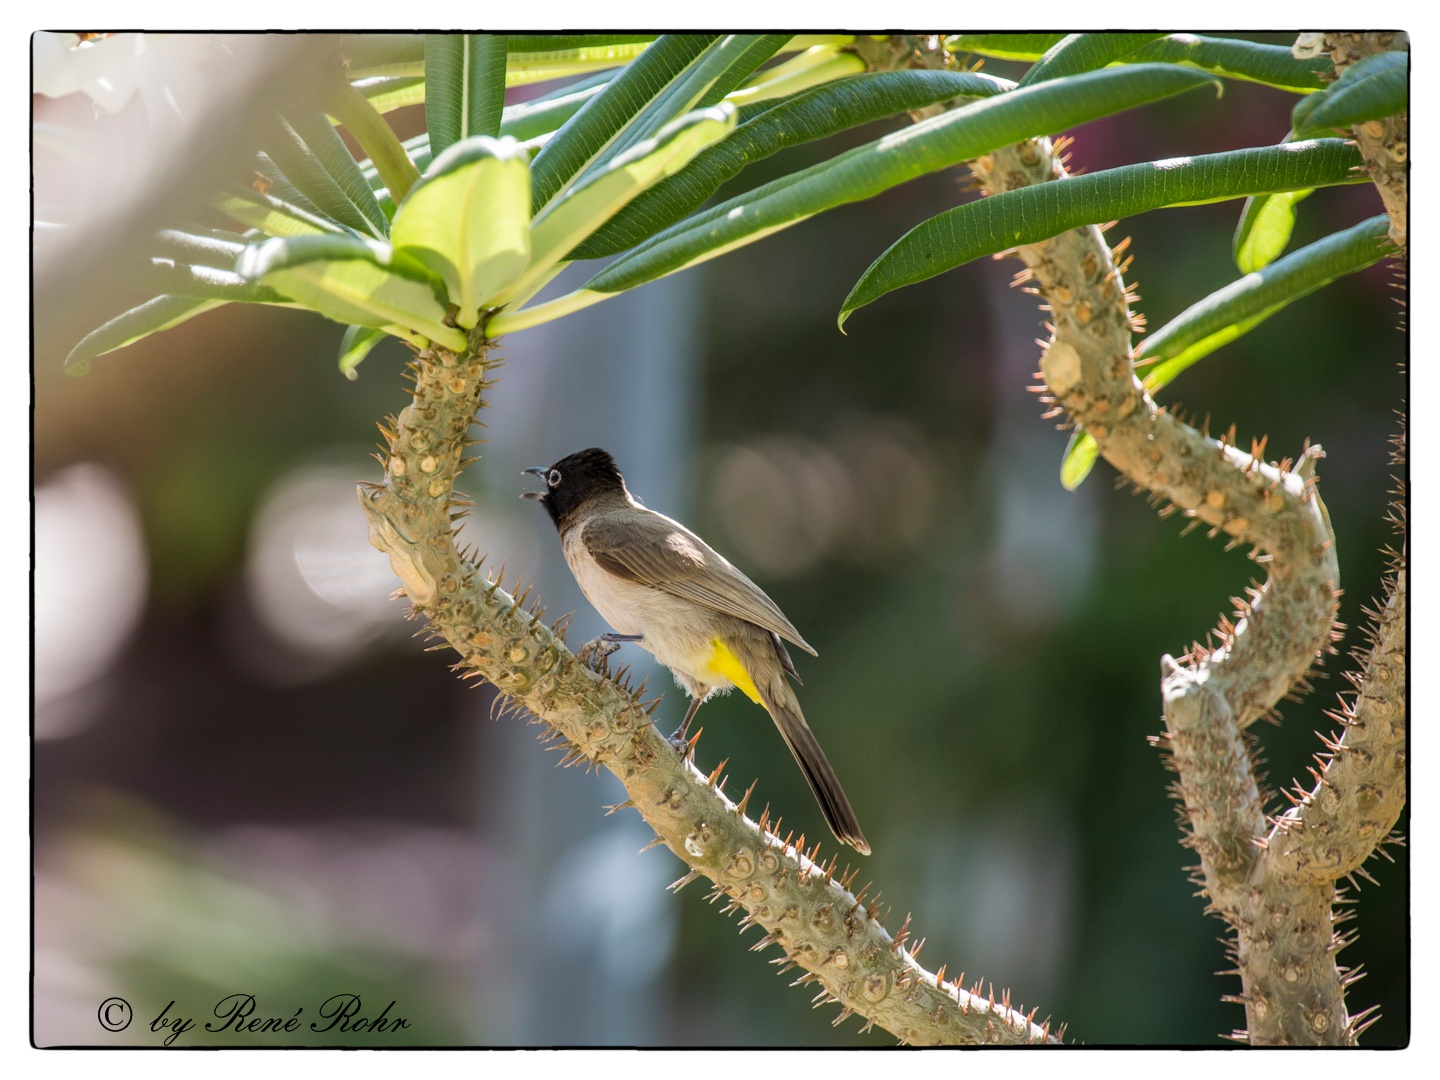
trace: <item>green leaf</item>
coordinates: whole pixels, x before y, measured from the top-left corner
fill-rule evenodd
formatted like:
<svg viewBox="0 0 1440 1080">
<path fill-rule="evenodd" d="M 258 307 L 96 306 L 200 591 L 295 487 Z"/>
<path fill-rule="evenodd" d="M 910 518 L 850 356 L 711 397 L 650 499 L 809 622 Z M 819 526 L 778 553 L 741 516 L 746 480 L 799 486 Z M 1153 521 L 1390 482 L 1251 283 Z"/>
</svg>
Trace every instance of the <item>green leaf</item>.
<svg viewBox="0 0 1440 1080">
<path fill-rule="evenodd" d="M 506 64 L 506 38 L 502 35 L 475 35 L 429 34 L 425 42 L 426 84 L 425 100 L 427 127 L 432 155 L 438 155 L 451 145 L 481 135 L 498 136 L 504 100 Z"/>
<path fill-rule="evenodd" d="M 614 70 L 606 70 L 587 77 L 543 97 L 507 107 L 502 114 L 501 135 L 510 135 L 522 141 L 556 130 L 588 101 L 603 92 L 604 88 L 617 76 Z"/>
<path fill-rule="evenodd" d="M 154 333 L 168 329 L 204 312 L 224 305 L 226 301 L 169 296 L 159 296 L 110 320 L 84 337 L 71 351 L 64 362 L 66 372 L 73 375 L 87 374 L 93 358 L 124 347 Z"/>
<path fill-rule="evenodd" d="M 507 87 L 594 72 L 598 69 L 622 67 L 644 53 L 649 46 L 644 42 L 588 46 L 574 48 L 512 53 L 507 66 Z"/>
<path fill-rule="evenodd" d="M 252 189 L 260 191 L 313 216 L 327 221 L 334 221 L 296 189 L 268 156 L 262 152 L 256 152 L 254 164 L 255 177 L 252 182 Z M 355 230 L 333 222 L 334 226 L 346 232 L 354 234 Z"/>
<path fill-rule="evenodd" d="M 229 269 L 179 262 L 166 258 L 152 258 L 146 285 L 171 296 L 232 302 L 271 303 L 286 303 L 289 299 L 268 286 L 254 284 Z"/>
<path fill-rule="evenodd" d="M 390 206 L 380 206 L 388 222 L 393 213 L 395 201 L 403 201 L 411 186 L 419 180 L 419 172 L 390 125 L 368 100 L 351 85 L 341 80 L 327 103 L 327 108 L 337 123 L 343 125 L 350 137 L 356 141 L 368 159 L 358 166 L 363 182 L 373 191 L 365 165 L 372 165 L 386 187 Z"/>
<path fill-rule="evenodd" d="M 460 308 L 456 322 L 466 330 L 475 326 L 479 310 L 492 296 L 514 283 L 529 262 L 531 245 L 529 172 L 527 156 L 514 139 L 480 136 L 452 145 L 437 158 L 397 211 L 390 236 L 397 250 L 418 260 L 444 280 L 451 300 Z"/>
<path fill-rule="evenodd" d="M 866 64 L 856 53 L 842 50 L 835 46 L 821 45 L 807 50 L 779 65 L 756 71 L 737 88 L 726 95 L 726 99 L 742 108 L 742 121 L 747 118 L 745 107 L 767 101 L 788 97 L 817 86 L 866 71 Z"/>
<path fill-rule="evenodd" d="M 443 323 L 446 312 L 443 282 L 417 261 L 394 251 L 389 244 L 367 239 L 333 236 L 305 236 L 273 239 L 243 252 L 236 271 L 245 279 L 262 283 L 338 322 L 383 328 L 394 325 L 455 350 L 465 348 L 466 334 Z"/>
<path fill-rule="evenodd" d="M 1294 92 L 1308 93 L 1325 87 L 1322 77 L 1332 70 L 1328 58 L 1320 57 L 1297 60 L 1286 46 L 1266 45 L 1237 39 L 1212 37 L 1181 33 L 1158 39 L 1119 59 L 1119 63 L 1173 63 L 1195 68 L 1223 77 L 1255 82 Z M 966 52 L 1012 60 L 1037 60 L 1064 37 L 1057 34 L 976 34 L 947 37 L 946 47 L 951 53 Z"/>
<path fill-rule="evenodd" d="M 216 197 L 213 206 L 242 224 L 272 236 L 335 235 L 356 236 L 355 231 L 318 214 L 314 214 L 269 194 L 262 194 L 252 189 L 234 185 Z"/>
<path fill-rule="evenodd" d="M 1291 238 L 1297 214 L 1296 206 L 1313 192 L 1313 188 L 1250 197 L 1246 200 L 1233 242 L 1234 257 L 1237 266 L 1243 273 L 1249 273 L 1270 264 L 1283 253 Z"/>
<path fill-rule="evenodd" d="M 789 35 L 745 35 L 731 34 L 716 40 L 700 57 L 650 101 L 578 175 L 581 181 L 603 169 L 607 163 L 654 136 L 671 121 L 695 109 L 717 104 L 747 76 L 768 59 L 789 39 Z"/>
<path fill-rule="evenodd" d="M 187 230 L 173 229 L 162 230 L 157 235 L 162 253 L 174 261 L 232 270 L 240 253 L 248 246 L 248 238 L 232 232 L 195 226 Z"/>
<path fill-rule="evenodd" d="M 323 113 L 317 110 L 294 118 L 293 123 L 283 117 L 278 117 L 264 150 L 288 180 L 315 206 L 336 221 L 360 233 L 383 239 L 388 230 L 388 222 L 362 172 L 343 141 Z"/>
<path fill-rule="evenodd" d="M 1326 85 L 1320 76 L 1331 73 L 1330 61 L 1324 57 L 1297 60 L 1286 46 L 1268 45 L 1228 38 L 1211 37 L 1180 33 L 1158 40 L 1137 50 L 1121 62 L 1131 63 L 1166 62 L 1188 66 L 1224 77 L 1254 82 L 1293 92 L 1310 93 Z"/>
<path fill-rule="evenodd" d="M 356 325 L 347 326 L 340 345 L 337 359 L 339 369 L 346 378 L 355 381 L 358 377 L 357 367 L 375 346 L 381 342 L 386 335 L 386 331 L 378 328 Z"/>
<path fill-rule="evenodd" d="M 424 34 L 360 34 L 346 36 L 342 39 L 341 50 L 348 64 L 348 76 L 352 81 L 380 77 L 423 77 Z"/>
<path fill-rule="evenodd" d="M 918 70 L 856 75 L 819 86 L 776 102 L 766 102 L 760 110 L 742 109 L 741 116 L 752 113 L 729 137 L 698 155 L 685 169 L 636 198 L 573 253 L 575 259 L 598 258 L 628 249 L 697 209 L 722 185 L 746 167 L 784 149 L 830 136 L 847 129 L 960 96 L 988 97 L 1012 88 L 1008 81 L 975 73 Z"/>
<path fill-rule="evenodd" d="M 615 34 L 611 35 L 510 35 L 506 41 L 509 55 L 517 58 L 517 66 L 525 64 L 536 53 L 547 54 L 546 62 L 553 66 L 558 58 L 566 59 L 573 66 L 580 60 L 590 63 L 605 60 L 617 66 L 624 63 L 655 36 L 648 34 Z M 341 48 L 349 63 L 349 75 L 352 81 L 380 77 L 414 77 L 423 75 L 424 51 L 424 34 L 365 34 L 344 37 Z"/>
<path fill-rule="evenodd" d="M 900 287 L 922 281 L 979 257 L 1020 245 L 1033 244 L 1070 229 L 1108 221 L 1167 206 L 1199 204 L 1273 192 L 1359 182 L 1365 177 L 1354 172 L 1361 159 L 1355 148 L 1338 139 L 1316 140 L 1136 164 L 1006 192 L 972 202 L 937 215 L 908 232 L 870 266 L 844 302 L 840 324 L 855 310 Z"/>
<path fill-rule="evenodd" d="M 656 34 L 597 34 L 593 35 L 511 35 L 508 39 L 508 48 L 511 54 L 521 53 L 554 52 L 569 50 L 596 49 L 618 45 L 643 45 L 656 40 Z"/>
<path fill-rule="evenodd" d="M 874 196 L 898 184 L 1027 138 L 1060 130 L 1202 85 L 1217 85 L 1213 78 L 1166 65 L 1132 65 L 1073 77 L 991 97 L 913 125 L 800 172 L 755 189 L 677 223 L 615 261 L 583 287 L 602 292 L 620 292 L 753 241 L 827 209 Z"/>
<path fill-rule="evenodd" d="M 1006 60 L 1037 61 L 1048 51 L 1066 38 L 1065 34 L 959 34 L 946 37 L 945 48 L 952 54 L 964 52 Z"/>
<path fill-rule="evenodd" d="M 502 114 L 501 135 L 510 135 L 522 141 L 556 130 L 591 98 L 599 94 L 616 75 L 615 71 L 602 71 L 539 98 L 506 108 Z M 428 133 L 422 133 L 402 141 L 403 146 L 419 170 L 423 172 L 432 160 Z M 385 186 L 372 162 L 364 161 L 361 167 L 373 191 Z"/>
<path fill-rule="evenodd" d="M 351 225 L 359 231 L 369 231 L 378 238 L 383 238 L 388 230 L 389 221 L 380 208 L 355 158 L 325 114 L 316 110 L 296 117 L 288 121 L 347 200 L 364 219 L 362 225 Z M 317 206 L 338 220 L 344 220 L 324 203 L 314 200 Z"/>
<path fill-rule="evenodd" d="M 1164 34 L 1078 33 L 1069 35 L 1045 52 L 1041 59 L 1028 70 L 1018 83 L 1021 87 L 1102 68 L 1132 53 L 1141 46 L 1164 36 Z"/>
<path fill-rule="evenodd" d="M 526 286 L 538 281 L 576 246 L 638 194 L 660 180 L 682 169 L 698 152 L 724 138 L 735 127 L 737 112 L 733 105 L 726 104 L 695 111 L 669 124 L 651 140 L 640 144 L 610 162 L 604 171 L 574 188 L 535 219 L 532 229 L 532 262 L 508 296 L 523 295 Z"/>
<path fill-rule="evenodd" d="M 383 114 L 402 108 L 423 103 L 425 99 L 425 81 L 422 75 L 403 77 L 378 77 L 359 80 L 353 84 L 379 113 Z"/>
<path fill-rule="evenodd" d="M 1371 55 L 1347 67 L 1336 81 L 1325 89 L 1302 100 L 1293 110 L 1293 124 L 1296 134 L 1301 136 L 1333 128 L 1346 129 L 1358 124 L 1404 112 L 1408 107 L 1409 53 L 1393 51 Z"/>
<path fill-rule="evenodd" d="M 1263 269 L 1253 272 L 1204 298 L 1147 338 L 1136 352 L 1137 364 L 1156 363 L 1143 380 L 1148 391 L 1157 391 L 1190 366 L 1228 342 L 1233 341 L 1291 303 L 1345 275 L 1355 273 L 1396 252 L 1388 238 L 1389 216 L 1381 214 L 1301 249 Z"/>
<path fill-rule="evenodd" d="M 1077 428 L 1070 438 L 1062 459 L 1061 478 L 1062 486 L 1069 491 L 1075 491 L 1089 474 L 1098 458 L 1098 445 L 1092 436 Z"/>
<path fill-rule="evenodd" d="M 658 94 L 715 40 L 711 35 L 667 35 L 658 39 L 609 83 L 603 92 L 588 101 L 564 123 L 532 162 L 532 211 L 538 212 Z"/>
</svg>

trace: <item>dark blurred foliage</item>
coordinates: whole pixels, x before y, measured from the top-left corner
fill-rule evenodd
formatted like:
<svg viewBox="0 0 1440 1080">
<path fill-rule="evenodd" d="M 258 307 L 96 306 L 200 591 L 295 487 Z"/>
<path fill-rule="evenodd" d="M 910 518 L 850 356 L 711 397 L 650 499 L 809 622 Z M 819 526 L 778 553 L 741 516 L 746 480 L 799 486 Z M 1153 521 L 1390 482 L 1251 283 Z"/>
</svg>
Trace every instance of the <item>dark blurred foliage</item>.
<svg viewBox="0 0 1440 1080">
<path fill-rule="evenodd" d="M 835 330 L 838 304 L 867 264 L 906 229 L 972 193 L 958 168 L 816 218 L 697 269 L 695 420 L 681 428 L 679 493 L 649 504 L 687 521 L 756 577 L 821 653 L 800 659 L 801 699 L 876 849 L 860 873 L 929 941 L 921 960 L 1005 988 L 1093 1044 L 1207 1044 L 1243 1024 L 1215 921 L 1187 879 L 1168 773 L 1146 738 L 1160 731 L 1159 659 L 1202 637 L 1258 568 L 1115 486 L 1103 461 L 1075 495 L 1058 484 L 1064 442 L 1029 391 L 1045 328 L 1034 298 L 1005 287 L 1018 262 L 984 260 L 888 297 Z M 243 577 L 254 518 L 265 491 L 297 466 L 322 460 L 369 478 L 373 422 L 404 405 L 397 347 L 376 352 L 349 384 L 333 368 L 340 328 L 294 311 L 231 306 L 100 360 L 85 381 L 60 374 L 64 353 L 103 313 L 41 289 L 35 305 L 35 484 L 80 461 L 112 468 L 139 509 L 151 578 L 145 613 L 111 669 L 66 705 L 87 719 L 35 745 L 35 852 L 42 877 L 111 898 L 140 879 L 102 869 L 156 860 L 179 882 L 214 873 L 267 896 L 276 919 L 234 916 L 223 898 L 193 899 L 219 936 L 238 936 L 226 970 L 196 973 L 141 935 L 92 956 L 139 996 L 200 1002 L 257 985 L 258 959 L 279 948 L 289 960 L 258 979 L 274 999 L 299 1002 L 346 990 L 404 1002 L 429 1023 L 412 1041 L 564 1044 L 601 1041 L 576 1019 L 601 1008 L 555 980 L 516 1017 L 502 984 L 528 957 L 499 897 L 552 867 L 560 848 L 621 827 L 597 818 L 617 788 L 574 770 L 502 780 L 542 751 L 486 717 L 491 691 L 466 689 L 446 670 L 448 658 L 390 636 L 300 678 L 271 677 L 290 663 L 258 627 Z M 1296 456 L 1307 438 L 1325 446 L 1321 489 L 1337 532 L 1351 647 L 1382 576 L 1390 444 L 1407 387 L 1393 269 L 1382 264 L 1298 303 L 1185 374 L 1162 400 L 1217 432 L 1235 423 L 1242 446 L 1268 435 L 1267 457 Z M 619 1041 L 667 1045 L 890 1045 L 889 1035 L 833 1028 L 735 933 L 697 886 L 653 902 L 681 916 L 668 965 L 647 978 L 664 1007 Z M 1293 97 L 1230 81 L 1218 101 L 1204 90 L 1077 130 L 1072 170 L 1279 141 Z M 1155 328 L 1236 276 L 1229 249 L 1239 203 L 1154 212 L 1119 224 L 1109 237 L 1132 236 L 1141 310 Z M 1408 861 L 1402 848 L 1357 895 L 1359 940 L 1341 959 L 1370 973 L 1351 993 L 1351 1009 L 1383 1005 L 1367 1045 L 1403 1044 L 1409 1033 Z M 813 841 L 824 829 L 804 784 L 763 713 L 735 695 L 705 706 L 698 764 L 728 760 L 732 795 L 760 777 L 755 798 Z M 1331 658 L 1314 693 L 1256 732 L 1273 792 L 1306 773 L 1349 658 Z M 1318 192 L 1302 204 L 1294 248 L 1381 211 L 1368 185 Z M 343 899 L 407 881 L 428 904 L 380 903 L 365 933 L 289 937 L 301 893 L 319 926 L 349 925 Z M 528 393 L 567 393 L 554 355 L 526 355 L 533 331 L 514 336 L 490 421 L 497 444 L 505 438 L 505 382 L 527 364 Z M 773 157 L 736 180 L 738 191 L 878 136 L 894 122 Z M 520 847 L 506 841 L 549 793 L 562 791 L 584 810 Z M 480 462 L 470 483 L 506 512 L 523 483 Z M 366 874 L 366 850 L 395 859 L 423 848 L 433 855 Z M 638 856 L 635 867 L 663 874 L 682 865 L 663 851 Z M 570 588 L 551 552 L 537 595 Z M 417 920 L 429 920 L 428 947 L 395 947 Z M 577 875 L 560 886 L 577 904 L 598 882 Z M 37 961 L 38 1015 L 46 1010 L 45 949 Z M 664 953 L 640 928 L 628 946 Z M 641 459 L 626 470 L 634 482 L 659 466 Z M 608 386 L 621 399 L 642 389 L 619 378 Z M 413 109 L 398 118 L 404 136 L 422 122 Z M 342 848 L 347 869 L 321 872 Z"/>
</svg>

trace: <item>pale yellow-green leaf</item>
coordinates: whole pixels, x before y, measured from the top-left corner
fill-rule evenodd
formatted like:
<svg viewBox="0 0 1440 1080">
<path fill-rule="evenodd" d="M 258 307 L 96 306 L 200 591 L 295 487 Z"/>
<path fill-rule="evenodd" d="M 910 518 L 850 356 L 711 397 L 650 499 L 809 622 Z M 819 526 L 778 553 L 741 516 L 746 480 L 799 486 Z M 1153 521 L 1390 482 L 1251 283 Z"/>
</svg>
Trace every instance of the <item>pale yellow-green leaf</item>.
<svg viewBox="0 0 1440 1080">
<path fill-rule="evenodd" d="M 518 279 L 531 258 L 530 183 L 527 156 L 518 142 L 508 137 L 497 140 L 482 136 L 453 145 L 437 158 L 397 211 L 391 229 L 391 240 L 397 249 L 421 262 L 444 280 L 451 299 L 460 309 L 456 322 L 468 329 L 476 324 L 479 308 Z"/>
</svg>

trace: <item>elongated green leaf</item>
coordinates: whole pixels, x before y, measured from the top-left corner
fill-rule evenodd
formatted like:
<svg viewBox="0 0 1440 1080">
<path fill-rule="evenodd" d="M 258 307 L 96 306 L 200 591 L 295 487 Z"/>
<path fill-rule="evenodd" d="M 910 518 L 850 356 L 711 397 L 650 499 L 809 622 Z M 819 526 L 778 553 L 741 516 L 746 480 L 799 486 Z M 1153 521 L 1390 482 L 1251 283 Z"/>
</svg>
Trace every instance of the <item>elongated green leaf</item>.
<svg viewBox="0 0 1440 1080">
<path fill-rule="evenodd" d="M 1069 229 L 1116 219 L 1162 207 L 1212 202 L 1272 192 L 1359 182 L 1354 169 L 1361 162 L 1357 150 L 1339 139 L 1316 140 L 1132 165 L 1002 193 L 948 210 L 912 229 L 876 260 L 861 278 L 843 304 L 840 324 L 855 310 L 897 288 L 927 279 L 979 257 L 1019 245 L 1036 243 Z"/>
<path fill-rule="evenodd" d="M 1325 86 L 1321 76 L 1328 76 L 1331 70 L 1329 59 L 1323 57 L 1297 60 L 1288 47 L 1262 44 L 1235 39 L 1183 34 L 1171 35 L 1144 46 L 1125 58 L 1122 62 L 1166 62 L 1186 65 L 1224 77 L 1250 81 L 1294 92 L 1309 93 Z"/>
<path fill-rule="evenodd" d="M 594 35 L 509 35 L 508 48 L 511 53 L 555 52 L 567 50 L 594 49 L 618 45 L 642 45 L 654 41 L 658 35 L 650 34 L 598 34 Z"/>
<path fill-rule="evenodd" d="M 393 325 L 423 335 L 451 349 L 464 349 L 466 334 L 443 323 L 446 312 L 443 282 L 415 260 L 394 251 L 389 244 L 372 240 L 333 236 L 306 236 L 273 239 L 244 251 L 236 271 L 247 280 L 270 286 L 293 300 L 339 322 L 383 328 Z"/>
<path fill-rule="evenodd" d="M 160 252 L 174 261 L 232 270 L 240 254 L 248 244 L 247 238 L 232 232 L 195 226 L 185 230 L 167 229 L 157 233 Z"/>
<path fill-rule="evenodd" d="M 959 34 L 946 37 L 946 50 L 953 54 L 967 52 L 1000 59 L 1030 61 L 1036 61 L 1065 38 L 1065 34 Z"/>
<path fill-rule="evenodd" d="M 1182 64 L 1223 77 L 1255 82 L 1294 92 L 1307 93 L 1321 89 L 1326 85 L 1322 78 L 1331 71 L 1329 58 L 1319 57 L 1297 60 L 1288 48 L 1233 39 L 1180 33 L 1158 39 L 1119 59 L 1118 63 L 1147 63 L 1158 62 Z M 947 49 L 953 53 L 966 52 L 1012 60 L 1037 60 L 1064 37 L 1057 34 L 973 34 L 947 38 Z"/>
<path fill-rule="evenodd" d="M 213 204 L 216 208 L 240 223 L 272 236 L 339 235 L 356 236 L 356 232 L 318 214 L 313 214 L 273 196 L 252 189 L 234 185 L 217 197 Z"/>
<path fill-rule="evenodd" d="M 382 77 L 408 77 L 423 76 L 424 50 L 424 34 L 364 34 L 344 37 L 341 49 L 349 62 L 349 77 L 354 80 Z M 652 34 L 612 34 L 608 35 L 509 35 L 506 49 L 523 63 L 528 53 L 568 54 L 571 61 L 580 58 L 593 59 L 604 50 L 619 46 L 642 46 L 655 38 Z M 625 63 L 634 52 L 617 52 L 616 65 Z"/>
<path fill-rule="evenodd" d="M 285 303 L 290 299 L 267 286 L 255 284 L 237 274 L 233 270 L 204 265 L 180 263 L 164 258 L 154 258 L 151 262 L 146 284 L 163 291 L 165 295 L 198 299 L 258 303 Z"/>
<path fill-rule="evenodd" d="M 763 103 L 772 103 L 814 87 L 865 72 L 865 64 L 854 52 L 844 52 L 822 46 L 801 55 L 795 59 L 802 62 L 815 53 L 819 57 L 818 61 L 793 68 L 788 64 L 756 73 L 739 88 L 726 95 L 725 99 L 742 107 L 742 121 L 745 107 Z"/>
<path fill-rule="evenodd" d="M 321 112 L 315 112 L 295 117 L 293 122 L 279 117 L 264 149 L 286 178 L 315 206 L 334 220 L 360 233 L 383 238 L 388 230 L 388 223 L 359 167 L 332 126 Z"/>
<path fill-rule="evenodd" d="M 480 136 L 455 144 L 439 156 L 396 213 L 390 237 L 397 250 L 418 260 L 444 279 L 451 300 L 460 308 L 456 322 L 466 330 L 475 326 L 480 306 L 517 280 L 529 261 L 531 248 L 529 170 L 526 155 L 515 140 Z"/>
<path fill-rule="evenodd" d="M 1293 124 L 1296 134 L 1301 136 L 1332 128 L 1347 129 L 1357 124 L 1403 112 L 1408 108 L 1409 53 L 1394 51 L 1368 56 L 1346 68 L 1331 86 L 1298 102 L 1293 113 Z"/>
<path fill-rule="evenodd" d="M 1092 436 L 1078 428 L 1072 435 L 1068 443 L 1062 459 L 1061 472 L 1061 481 L 1066 490 L 1073 491 L 1078 488 L 1091 471 L 1098 458 L 1098 445 Z"/>
<path fill-rule="evenodd" d="M 348 76 L 352 81 L 380 77 L 423 77 L 424 34 L 360 34 L 344 36 L 340 47 L 348 63 Z"/>
<path fill-rule="evenodd" d="M 251 184 L 252 189 L 259 191 L 315 217 L 329 221 L 333 220 L 288 181 L 283 173 L 264 152 L 256 152 L 254 166 L 254 177 Z M 334 221 L 335 227 L 351 233 L 355 231 Z"/>
<path fill-rule="evenodd" d="M 1061 130 L 1199 86 L 1218 84 L 1214 78 L 1168 65 L 1128 65 L 997 95 L 918 123 L 808 169 L 763 186 L 675 224 L 618 259 L 583 287 L 600 292 L 619 292 L 755 240 L 826 209 L 868 198 L 903 182 L 1027 138 Z"/>
<path fill-rule="evenodd" d="M 356 325 L 347 326 L 340 345 L 337 358 L 339 370 L 351 381 L 358 379 L 357 367 L 386 335 L 386 331 L 378 328 Z"/>
<path fill-rule="evenodd" d="M 326 115 L 317 110 L 289 118 L 290 124 L 348 200 L 363 217 L 372 234 L 382 239 L 388 230 L 389 221 L 379 207 L 358 163 Z M 325 205 L 317 202 L 321 209 L 330 212 Z"/>
<path fill-rule="evenodd" d="M 1289 304 L 1343 276 L 1362 270 L 1396 251 L 1388 239 L 1389 217 L 1381 214 L 1303 248 L 1261 270 L 1249 274 L 1198 302 L 1145 340 L 1137 352 L 1137 364 L 1156 363 L 1143 379 L 1150 391 L 1158 390 L 1200 359 L 1244 333 Z"/>
<path fill-rule="evenodd" d="M 527 285 L 540 279 L 575 247 L 630 200 L 655 183 L 683 168 L 698 152 L 724 138 L 736 126 L 737 110 L 724 102 L 719 106 L 698 110 L 667 125 L 655 138 L 632 148 L 629 152 L 613 160 L 603 172 L 574 188 L 535 219 L 532 231 L 531 263 L 509 296 L 522 294 Z"/>
<path fill-rule="evenodd" d="M 650 101 L 639 115 L 625 126 L 611 143 L 601 150 L 579 176 L 581 180 L 602 170 L 607 164 L 633 147 L 655 136 L 665 125 L 696 108 L 703 108 L 717 103 L 788 40 L 788 35 L 734 35 L 724 36 L 714 43 L 691 65 Z"/>
<path fill-rule="evenodd" d="M 617 75 L 612 69 L 595 74 L 538 99 L 507 107 L 502 114 L 501 135 L 510 135 L 522 141 L 557 129 L 588 101 L 599 94 Z"/>
<path fill-rule="evenodd" d="M 556 130 L 591 98 L 598 95 L 617 74 L 613 71 L 602 71 L 542 97 L 506 108 L 502 114 L 501 135 L 510 135 L 522 141 Z M 422 133 L 402 141 L 402 145 L 421 172 L 427 169 L 432 159 L 428 133 Z M 367 160 L 360 165 L 373 191 L 385 187 L 373 163 Z"/>
<path fill-rule="evenodd" d="M 405 107 L 423 103 L 425 99 L 425 81 L 422 75 L 403 77 L 377 77 L 357 81 L 354 85 L 378 112 L 383 114 Z"/>
<path fill-rule="evenodd" d="M 110 320 L 84 337 L 71 351 L 63 364 L 68 374 L 81 375 L 88 373 L 91 359 L 124 347 L 152 334 L 168 329 L 204 312 L 224 305 L 227 301 L 168 296 L 159 296 Z"/>
<path fill-rule="evenodd" d="M 1237 267 L 1246 274 L 1263 268 L 1281 255 L 1288 244 L 1295 224 L 1298 203 L 1310 195 L 1314 189 L 1303 189 L 1250 197 L 1246 200 L 1233 242 L 1234 257 Z"/>
<path fill-rule="evenodd" d="M 1140 47 L 1166 35 L 1158 34 L 1085 33 L 1069 35 L 1050 49 L 1024 74 L 1019 83 L 1021 87 L 1102 68 L 1130 54 Z"/>
<path fill-rule="evenodd" d="M 630 248 L 700 207 L 720 186 L 748 166 L 786 148 L 823 138 L 847 129 L 960 96 L 989 97 L 1013 88 L 1008 81 L 975 73 L 918 70 L 856 75 L 826 84 L 771 104 L 738 126 L 730 136 L 698 155 L 684 170 L 641 194 L 573 253 L 575 259 L 597 258 Z"/>
<path fill-rule="evenodd" d="M 591 72 L 601 69 L 620 67 L 632 61 L 648 48 L 648 42 L 584 46 L 572 48 L 512 53 L 508 63 L 507 86 Z"/>
<path fill-rule="evenodd" d="M 451 145 L 478 136 L 496 136 L 499 132 L 504 98 L 506 63 L 506 38 L 502 35 L 456 35 L 432 34 L 425 37 L 426 82 L 425 100 L 427 127 L 432 154 L 438 155 Z"/>
<path fill-rule="evenodd" d="M 738 88 L 746 84 L 762 65 L 778 54 L 791 39 L 789 34 L 735 35 L 717 45 L 715 65 L 719 72 L 710 84 L 709 88 L 696 101 L 694 107 L 703 108 L 718 104 Z M 704 68 L 709 62 L 709 58 L 698 67 Z"/>
<path fill-rule="evenodd" d="M 560 127 L 556 134 L 532 162 L 532 210 L 538 212 L 658 94 L 715 40 L 711 35 L 667 35 L 658 39 L 609 83 L 603 92 L 588 101 Z"/>
</svg>

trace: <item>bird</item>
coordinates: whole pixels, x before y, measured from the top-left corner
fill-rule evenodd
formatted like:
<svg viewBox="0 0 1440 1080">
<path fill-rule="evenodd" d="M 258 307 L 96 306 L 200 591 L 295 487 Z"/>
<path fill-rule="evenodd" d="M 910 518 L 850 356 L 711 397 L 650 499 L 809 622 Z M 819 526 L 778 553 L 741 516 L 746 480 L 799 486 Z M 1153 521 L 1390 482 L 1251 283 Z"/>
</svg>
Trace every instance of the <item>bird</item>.
<svg viewBox="0 0 1440 1080">
<path fill-rule="evenodd" d="M 607 656 L 623 643 L 637 643 L 670 670 L 692 699 L 672 742 L 683 742 L 697 709 L 712 696 L 736 688 L 768 711 L 810 785 L 828 825 L 837 838 L 866 856 L 871 852 L 850 802 L 806 720 L 786 676 L 800 681 L 784 641 L 818 655 L 760 587 L 683 524 L 646 507 L 631 494 L 611 454 L 597 447 L 570 454 L 550 466 L 523 469 L 544 481 L 545 490 L 523 492 L 521 498 L 540 501 L 557 530 L 566 561 L 584 595 L 615 632 L 601 635 L 581 650 L 581 655 Z"/>
</svg>

